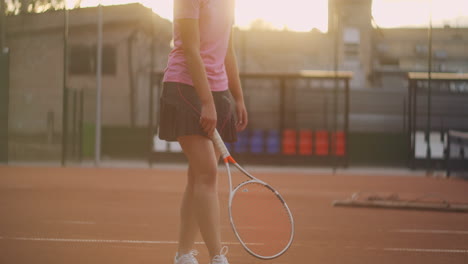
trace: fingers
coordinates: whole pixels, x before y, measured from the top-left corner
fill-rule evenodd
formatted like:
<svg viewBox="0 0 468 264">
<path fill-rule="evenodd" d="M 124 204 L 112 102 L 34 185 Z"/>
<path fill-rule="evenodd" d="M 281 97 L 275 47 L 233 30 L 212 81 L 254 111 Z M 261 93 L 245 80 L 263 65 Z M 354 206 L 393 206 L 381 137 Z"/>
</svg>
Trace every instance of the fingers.
<svg viewBox="0 0 468 264">
<path fill-rule="evenodd" d="M 213 135 L 216 128 L 217 122 L 217 118 L 216 109 L 214 103 L 210 103 L 202 106 L 200 121 L 200 124 L 205 133 L 211 138 Z"/>
<path fill-rule="evenodd" d="M 246 108 L 239 110 L 238 109 L 237 117 L 238 115 L 238 120 L 236 124 L 236 130 L 239 132 L 245 129 L 248 123 L 247 113 L 245 109 Z"/>
<path fill-rule="evenodd" d="M 200 124 L 205 133 L 210 137 L 212 137 L 216 128 L 217 120 L 218 119 L 205 117 L 202 116 L 200 119 Z"/>
<path fill-rule="evenodd" d="M 211 138 L 212 137 L 217 126 L 217 120 L 215 110 L 213 111 L 214 110 L 207 108 L 202 109 L 202 114 L 200 118 L 200 124 L 205 133 Z M 243 130 L 247 127 L 248 123 L 248 117 L 246 109 L 244 105 L 242 104 L 243 105 L 238 105 L 236 110 L 238 119 L 235 125 L 236 126 L 236 130 L 239 132 Z M 209 111 L 211 110 L 212 112 Z"/>
</svg>

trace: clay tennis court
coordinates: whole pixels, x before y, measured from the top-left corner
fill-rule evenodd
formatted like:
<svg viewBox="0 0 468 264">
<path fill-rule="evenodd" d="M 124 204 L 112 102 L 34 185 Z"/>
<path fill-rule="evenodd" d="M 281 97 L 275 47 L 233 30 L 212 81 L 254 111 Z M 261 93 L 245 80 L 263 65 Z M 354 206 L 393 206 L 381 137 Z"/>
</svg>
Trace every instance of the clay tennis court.
<svg viewBox="0 0 468 264">
<path fill-rule="evenodd" d="M 183 168 L 158 168 L 156 164 L 153 169 L 145 168 L 69 168 L 0 166 L 0 264 L 41 263 L 54 264 L 69 263 L 113 263 L 172 263 L 177 244 L 178 210 L 185 181 L 185 172 Z M 290 250 L 282 257 L 269 261 L 258 260 L 248 255 L 236 241 L 228 222 L 226 205 L 228 190 L 225 173 L 220 169 L 220 191 L 222 206 L 222 228 L 223 240 L 229 247 L 230 264 L 265 263 L 285 264 L 304 263 L 332 264 L 337 263 L 424 263 L 468 263 L 468 213 L 336 207 L 331 206 L 334 200 L 348 198 L 357 191 L 386 195 L 397 193 L 400 197 L 414 199 L 426 195 L 427 199 L 468 203 L 468 180 L 431 178 L 414 173 L 370 172 L 363 173 L 348 171 L 333 173 L 328 171 L 263 168 L 253 170 L 255 174 L 278 188 L 290 206 L 296 220 L 296 238 Z M 203 245 L 197 244 L 199 263 L 208 263 L 208 255 Z"/>
</svg>

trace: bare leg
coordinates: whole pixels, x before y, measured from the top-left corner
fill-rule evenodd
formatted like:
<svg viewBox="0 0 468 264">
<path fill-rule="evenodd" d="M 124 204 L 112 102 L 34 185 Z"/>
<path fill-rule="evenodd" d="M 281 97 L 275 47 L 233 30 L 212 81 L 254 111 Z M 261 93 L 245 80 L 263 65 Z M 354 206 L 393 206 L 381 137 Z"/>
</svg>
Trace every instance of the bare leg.
<svg viewBox="0 0 468 264">
<path fill-rule="evenodd" d="M 183 198 L 180 210 L 180 223 L 179 243 L 178 250 L 179 256 L 189 253 L 189 252 L 193 247 L 199 228 L 195 213 L 194 199 L 193 192 L 193 174 L 189 165 L 188 174 L 188 179 Z"/>
<path fill-rule="evenodd" d="M 202 136 L 195 135 L 191 136 L 186 136 L 178 138 L 183 150 L 189 161 L 189 179 L 182 205 L 182 210 L 185 214 L 194 216 L 207 247 L 211 258 L 219 254 L 221 248 L 220 227 L 220 217 L 218 196 L 217 189 L 217 163 L 219 155 L 215 150 L 211 140 Z M 196 225 L 189 215 L 182 223 L 179 245 L 179 251 L 182 255 L 192 248 L 196 233 Z"/>
</svg>

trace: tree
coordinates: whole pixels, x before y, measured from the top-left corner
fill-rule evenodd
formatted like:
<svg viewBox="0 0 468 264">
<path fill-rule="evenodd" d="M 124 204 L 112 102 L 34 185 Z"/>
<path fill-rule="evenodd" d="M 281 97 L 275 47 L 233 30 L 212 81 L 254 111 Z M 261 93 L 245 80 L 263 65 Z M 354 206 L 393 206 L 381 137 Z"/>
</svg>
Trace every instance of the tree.
<svg viewBox="0 0 468 264">
<path fill-rule="evenodd" d="M 79 7 L 81 3 L 81 0 L 0 0 L 5 2 L 6 6 L 6 13 L 11 14 L 37 13 L 45 12 L 49 10 L 53 10 L 64 9 L 65 3 L 73 2 L 75 8 Z"/>
<path fill-rule="evenodd" d="M 250 23 L 250 29 L 256 31 L 270 31 L 274 30 L 274 28 L 273 24 L 260 18 L 256 19 Z"/>
</svg>

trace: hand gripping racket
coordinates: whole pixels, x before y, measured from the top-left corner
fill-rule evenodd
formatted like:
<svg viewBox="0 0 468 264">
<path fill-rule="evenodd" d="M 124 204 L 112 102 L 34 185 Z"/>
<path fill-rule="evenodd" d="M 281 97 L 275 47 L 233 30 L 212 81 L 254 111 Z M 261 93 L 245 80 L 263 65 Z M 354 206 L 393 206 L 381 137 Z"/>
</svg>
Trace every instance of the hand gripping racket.
<svg viewBox="0 0 468 264">
<path fill-rule="evenodd" d="M 217 148 L 221 153 L 223 159 L 228 173 L 230 194 L 228 207 L 231 226 L 238 240 L 248 253 L 260 259 L 272 259 L 281 256 L 291 246 L 294 235 L 294 221 L 290 210 L 282 196 L 272 187 L 268 184 L 254 177 L 237 163 L 231 156 L 220 136 L 216 129 L 212 139 Z M 229 163 L 233 165 L 242 173 L 250 179 L 243 182 L 233 189 L 231 174 Z"/>
</svg>

